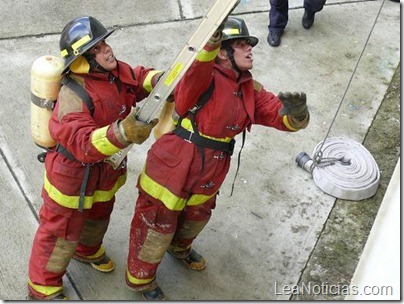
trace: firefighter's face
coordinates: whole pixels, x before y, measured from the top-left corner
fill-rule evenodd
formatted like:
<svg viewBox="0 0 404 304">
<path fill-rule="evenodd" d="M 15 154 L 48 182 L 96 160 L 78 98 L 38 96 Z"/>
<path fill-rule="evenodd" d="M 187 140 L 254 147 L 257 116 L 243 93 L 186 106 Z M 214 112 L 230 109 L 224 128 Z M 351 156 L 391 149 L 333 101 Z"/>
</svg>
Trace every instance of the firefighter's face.
<svg viewBox="0 0 404 304">
<path fill-rule="evenodd" d="M 253 60 L 252 51 L 253 47 L 252 46 L 248 44 L 246 40 L 238 39 L 236 39 L 231 45 L 234 50 L 234 59 L 236 63 L 240 70 L 244 71 L 249 70 L 253 68 Z"/>
<path fill-rule="evenodd" d="M 95 46 L 91 48 L 88 52 L 95 55 L 95 59 L 99 65 L 100 65 L 104 68 L 110 71 L 116 68 L 117 64 L 117 62 L 111 47 L 107 44 L 105 40 L 100 40 Z"/>
</svg>

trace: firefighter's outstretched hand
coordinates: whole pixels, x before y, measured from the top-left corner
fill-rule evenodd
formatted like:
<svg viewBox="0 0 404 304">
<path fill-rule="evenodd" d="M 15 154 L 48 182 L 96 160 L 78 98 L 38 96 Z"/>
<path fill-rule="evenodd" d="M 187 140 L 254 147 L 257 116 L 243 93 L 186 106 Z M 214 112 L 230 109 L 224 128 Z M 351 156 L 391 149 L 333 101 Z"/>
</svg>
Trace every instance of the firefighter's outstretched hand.
<svg viewBox="0 0 404 304">
<path fill-rule="evenodd" d="M 300 118 L 304 118 L 308 113 L 308 108 L 306 102 L 306 94 L 303 92 L 299 93 L 295 92 L 294 93 L 288 92 L 283 93 L 283 92 L 278 93 L 278 97 L 282 103 L 282 107 L 279 111 L 279 114 L 283 116 L 284 115 L 290 115 L 295 117 L 299 119 Z"/>
<path fill-rule="evenodd" d="M 136 107 L 131 112 L 126 118 L 119 123 L 119 130 L 121 134 L 127 142 L 132 143 L 140 144 L 144 142 L 148 138 L 150 134 L 152 129 L 156 126 L 158 122 L 157 118 L 153 119 L 150 123 L 145 123 L 140 121 L 136 119 L 136 115 L 140 108 Z"/>
</svg>

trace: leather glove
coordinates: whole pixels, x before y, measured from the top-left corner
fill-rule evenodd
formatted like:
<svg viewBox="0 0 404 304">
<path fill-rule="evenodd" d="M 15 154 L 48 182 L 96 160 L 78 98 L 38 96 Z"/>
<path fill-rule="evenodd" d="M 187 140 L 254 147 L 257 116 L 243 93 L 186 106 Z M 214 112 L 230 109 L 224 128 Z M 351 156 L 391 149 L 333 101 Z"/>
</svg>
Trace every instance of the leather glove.
<svg viewBox="0 0 404 304">
<path fill-rule="evenodd" d="M 223 35 L 223 32 L 222 34 L 226 21 L 227 21 L 227 17 L 226 17 L 213 34 L 209 40 L 208 43 L 214 45 L 220 43 L 222 39 Z"/>
<path fill-rule="evenodd" d="M 140 108 L 138 107 L 132 109 L 131 113 L 124 119 L 119 123 L 119 130 L 124 139 L 128 142 L 131 143 L 141 144 L 148 138 L 154 126 L 156 126 L 158 122 L 157 118 L 153 119 L 150 123 L 145 123 L 140 121 L 136 119 L 136 115 Z"/>
<path fill-rule="evenodd" d="M 278 97 L 282 103 L 282 107 L 279 111 L 279 115 L 289 115 L 299 120 L 303 119 L 307 116 L 308 112 L 308 108 L 306 102 L 306 94 L 303 92 L 299 93 L 295 92 L 294 93 L 288 92 L 283 93 L 281 91 L 278 95 Z"/>
</svg>

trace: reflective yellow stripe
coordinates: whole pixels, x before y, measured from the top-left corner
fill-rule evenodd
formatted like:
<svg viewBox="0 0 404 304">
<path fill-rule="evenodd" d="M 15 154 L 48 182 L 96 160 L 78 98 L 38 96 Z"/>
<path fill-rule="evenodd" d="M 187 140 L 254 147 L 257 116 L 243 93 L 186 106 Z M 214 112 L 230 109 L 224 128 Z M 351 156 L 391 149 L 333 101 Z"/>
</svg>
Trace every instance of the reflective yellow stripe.
<svg viewBox="0 0 404 304">
<path fill-rule="evenodd" d="M 89 256 L 85 256 L 86 259 L 90 260 L 98 258 L 102 256 L 105 252 L 105 250 L 103 246 L 101 244 L 101 246 L 98 251 L 94 254 Z"/>
<path fill-rule="evenodd" d="M 290 124 L 288 117 L 288 115 L 284 115 L 283 118 L 283 122 L 288 129 L 292 131 L 297 131 L 300 129 L 293 128 Z"/>
<path fill-rule="evenodd" d="M 162 186 L 153 180 L 143 171 L 140 177 L 140 185 L 144 191 L 154 198 L 159 200 L 164 203 L 167 208 L 174 211 L 179 211 L 183 210 L 186 205 L 199 205 L 204 203 L 216 194 L 215 192 L 211 195 L 195 194 L 187 201 L 187 200 L 177 196 L 171 192 L 166 188 Z"/>
<path fill-rule="evenodd" d="M 166 86 L 170 86 L 177 78 L 181 72 L 183 70 L 184 66 L 181 62 L 178 62 L 173 68 L 170 73 L 166 78 L 164 82 L 164 83 Z"/>
<path fill-rule="evenodd" d="M 237 28 L 232 28 L 234 29 L 228 28 L 230 29 L 224 29 L 223 32 L 224 34 L 229 35 L 235 35 L 240 34 L 240 30 Z"/>
<path fill-rule="evenodd" d="M 144 82 L 143 83 L 143 87 L 147 92 L 151 92 L 153 88 L 152 83 L 152 78 L 157 74 L 161 73 L 161 71 L 155 70 L 151 70 L 147 75 Z"/>
<path fill-rule="evenodd" d="M 178 211 L 182 211 L 186 204 L 186 200 L 177 196 L 172 193 L 166 188 L 162 186 L 153 180 L 143 171 L 140 177 L 140 184 L 143 189 L 151 196 L 163 202 L 166 207 L 171 210 Z"/>
<path fill-rule="evenodd" d="M 220 47 L 212 51 L 207 51 L 203 49 L 199 52 L 196 58 L 197 61 L 202 62 L 206 62 L 213 61 L 216 57 L 219 52 L 220 48 Z"/>
<path fill-rule="evenodd" d="M 65 207 L 74 209 L 78 209 L 79 200 L 79 196 L 72 196 L 66 195 L 62 193 L 54 186 L 50 183 L 45 172 L 44 184 L 44 188 L 48 194 L 50 198 L 57 202 L 59 204 Z M 85 196 L 84 203 L 84 209 L 91 209 L 93 202 L 105 202 L 110 201 L 121 186 L 125 184 L 126 180 L 126 174 L 121 176 L 120 176 L 115 184 L 110 191 L 96 190 L 93 196 Z"/>
<path fill-rule="evenodd" d="M 121 150 L 121 149 L 112 144 L 107 138 L 107 133 L 109 126 L 105 126 L 94 131 L 91 136 L 91 142 L 94 147 L 101 153 L 105 155 L 112 155 L 116 153 Z"/>
<path fill-rule="evenodd" d="M 209 199 L 215 195 L 216 195 L 217 192 L 216 192 L 211 195 L 195 194 L 193 194 L 189 200 L 188 199 L 187 205 L 199 205 L 204 203 L 209 200 Z"/>
<path fill-rule="evenodd" d="M 186 118 L 184 118 L 181 123 L 181 126 L 187 130 L 191 132 L 193 132 L 192 124 L 191 123 L 190 119 Z M 217 138 L 205 135 L 199 132 L 200 136 L 211 139 L 216 141 L 229 143 L 229 142 L 233 139 L 229 137 L 223 138 Z"/>
<path fill-rule="evenodd" d="M 43 295 L 48 296 L 59 292 L 63 290 L 63 287 L 61 286 L 46 286 L 38 285 L 34 284 L 28 277 L 28 284 L 36 291 L 42 294 Z"/>
<path fill-rule="evenodd" d="M 60 52 L 60 53 L 62 57 L 66 57 L 68 55 L 68 51 L 65 49 Z"/>
<path fill-rule="evenodd" d="M 155 276 L 151 278 L 147 279 L 138 279 L 134 277 L 130 274 L 129 270 L 127 268 L 127 277 L 130 283 L 138 285 L 142 285 L 150 283 L 155 280 Z"/>
<path fill-rule="evenodd" d="M 72 44 L 72 48 L 74 51 L 81 47 L 86 43 L 91 40 L 91 37 L 88 35 L 87 35 L 83 37 L 74 43 Z"/>
</svg>

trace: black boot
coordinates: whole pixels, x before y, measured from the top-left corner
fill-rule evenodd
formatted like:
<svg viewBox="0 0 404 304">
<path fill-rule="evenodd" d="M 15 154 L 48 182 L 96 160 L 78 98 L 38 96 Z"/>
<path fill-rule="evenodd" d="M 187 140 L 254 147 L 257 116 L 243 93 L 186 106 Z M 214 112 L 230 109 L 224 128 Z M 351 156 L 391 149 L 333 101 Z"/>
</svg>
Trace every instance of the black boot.
<svg viewBox="0 0 404 304">
<path fill-rule="evenodd" d="M 168 300 L 161 288 L 157 286 L 158 287 L 152 288 L 154 289 L 146 290 L 141 292 L 143 299 L 149 301 L 159 301 Z"/>
<path fill-rule="evenodd" d="M 280 45 L 281 41 L 281 37 L 283 33 L 283 31 L 277 32 L 273 31 L 269 31 L 269 33 L 267 37 L 267 41 L 271 47 L 272 46 L 275 47 Z"/>
<path fill-rule="evenodd" d="M 315 13 L 310 11 L 306 9 L 305 10 L 302 20 L 302 26 L 307 29 L 311 28 L 314 22 Z"/>
</svg>

